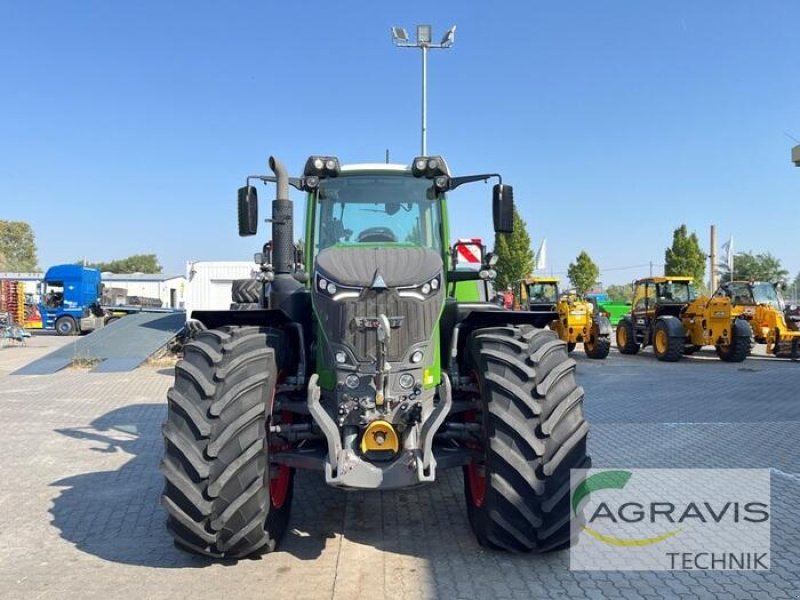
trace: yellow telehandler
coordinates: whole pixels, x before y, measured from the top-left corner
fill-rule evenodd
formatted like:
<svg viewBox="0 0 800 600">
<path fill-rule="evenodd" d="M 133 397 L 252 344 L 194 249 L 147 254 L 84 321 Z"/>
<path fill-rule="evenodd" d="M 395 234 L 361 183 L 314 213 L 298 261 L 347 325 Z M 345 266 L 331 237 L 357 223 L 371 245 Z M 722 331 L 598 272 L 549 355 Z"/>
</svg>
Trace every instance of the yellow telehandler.
<svg viewBox="0 0 800 600">
<path fill-rule="evenodd" d="M 578 342 L 583 342 L 586 356 L 593 359 L 603 359 L 608 356 L 611 344 L 611 326 L 608 318 L 600 314 L 592 303 L 581 299 L 573 290 L 563 294 L 559 294 L 559 279 L 555 277 L 542 277 L 533 276 L 516 281 L 513 287 L 514 297 L 514 310 L 522 310 L 550 315 L 549 328 L 557 332 L 560 339 L 566 342 L 569 353 L 573 350 Z"/>
<path fill-rule="evenodd" d="M 750 354 L 752 331 L 748 321 L 735 315 L 730 298 L 718 296 L 710 298 L 696 295 L 691 277 L 670 276 L 666 277 L 651 277 L 635 281 L 631 313 L 623 318 L 617 325 L 616 340 L 619 351 L 623 354 L 636 354 L 642 346 L 652 345 L 656 358 L 662 361 L 675 362 L 707 345 L 715 346 L 719 358 L 728 362 L 741 362 Z"/>
<path fill-rule="evenodd" d="M 729 298 L 733 308 L 733 314 L 748 321 L 752 329 L 755 343 L 766 344 L 766 353 L 777 356 L 790 356 L 794 359 L 798 358 L 800 347 L 800 331 L 793 329 L 785 318 L 786 305 L 781 293 L 781 284 L 755 281 L 731 281 L 721 285 L 714 295 L 716 297 Z"/>
</svg>

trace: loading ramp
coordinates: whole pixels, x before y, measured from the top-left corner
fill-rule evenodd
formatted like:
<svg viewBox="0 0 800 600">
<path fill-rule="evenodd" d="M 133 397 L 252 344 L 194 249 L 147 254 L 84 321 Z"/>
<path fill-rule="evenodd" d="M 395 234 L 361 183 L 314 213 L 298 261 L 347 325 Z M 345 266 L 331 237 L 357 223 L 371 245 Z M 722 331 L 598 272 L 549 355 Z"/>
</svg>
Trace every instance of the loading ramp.
<svg viewBox="0 0 800 600">
<path fill-rule="evenodd" d="M 75 341 L 11 373 L 13 375 L 37 375 L 54 373 L 70 365 L 75 361 L 101 361 L 91 372 L 104 373 L 129 371 L 136 368 L 155 352 L 166 345 L 185 325 L 185 312 L 180 311 L 175 313 L 144 312 L 128 315 L 86 336 L 76 337 Z"/>
</svg>

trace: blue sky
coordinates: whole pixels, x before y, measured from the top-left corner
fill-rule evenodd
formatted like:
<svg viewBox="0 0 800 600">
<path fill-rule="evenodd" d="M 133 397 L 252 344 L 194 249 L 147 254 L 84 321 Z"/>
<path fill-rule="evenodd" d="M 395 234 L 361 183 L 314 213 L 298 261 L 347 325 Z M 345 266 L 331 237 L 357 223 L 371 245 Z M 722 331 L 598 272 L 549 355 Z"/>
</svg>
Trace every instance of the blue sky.
<svg viewBox="0 0 800 600">
<path fill-rule="evenodd" d="M 708 250 L 708 226 L 716 223 L 720 244 L 733 234 L 737 251 L 772 252 L 794 276 L 800 269 L 798 243 L 800 171 L 790 163 L 790 149 L 800 137 L 800 79 L 796 65 L 800 3 L 792 0 L 746 1 L 401 2 L 101 2 L 6 2 L 0 5 L 0 218 L 30 222 L 36 234 L 41 267 L 85 256 L 95 262 L 155 251 L 167 271 L 183 272 L 186 260 L 246 260 L 263 240 L 236 236 L 235 193 L 247 174 L 267 172 L 266 158 L 274 153 L 297 175 L 309 154 L 334 153 L 344 162 L 381 162 L 388 148 L 393 162 L 408 163 L 419 150 L 421 52 L 391 46 L 389 26 L 431 23 L 437 40 L 452 23 L 458 27 L 453 48 L 430 53 L 428 151 L 444 155 L 455 174 L 498 171 L 515 187 L 515 198 L 535 245 L 548 238 L 548 269 L 560 274 L 583 248 L 600 264 L 603 283 L 619 283 L 647 274 L 650 260 L 659 269 L 674 228 L 685 222 Z M 489 187 L 474 183 L 452 194 L 451 235 L 492 240 Z M 294 193 L 297 223 L 303 218 L 302 195 Z"/>
</svg>

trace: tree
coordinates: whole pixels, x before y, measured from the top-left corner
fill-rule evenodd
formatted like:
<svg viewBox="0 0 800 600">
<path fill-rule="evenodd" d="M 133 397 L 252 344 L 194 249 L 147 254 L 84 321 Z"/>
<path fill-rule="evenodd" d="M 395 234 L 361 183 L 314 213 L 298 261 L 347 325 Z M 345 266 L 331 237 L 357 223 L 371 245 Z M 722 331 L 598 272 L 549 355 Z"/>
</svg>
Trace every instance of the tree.
<svg viewBox="0 0 800 600">
<path fill-rule="evenodd" d="M 515 208 L 513 215 L 513 229 L 511 234 L 496 234 L 495 239 L 494 253 L 499 257 L 495 268 L 497 272 L 496 285 L 498 289 L 504 289 L 513 282 L 530 274 L 533 268 L 533 251 L 531 247 L 531 241 L 526 229 L 526 224 Z"/>
<path fill-rule="evenodd" d="M 577 290 L 578 294 L 583 295 L 594 286 L 599 275 L 599 268 L 592 260 L 586 251 L 582 250 L 576 259 L 576 263 L 571 263 L 568 267 L 568 277 L 573 287 Z"/>
<path fill-rule="evenodd" d="M 749 252 L 742 252 L 734 255 L 734 265 L 733 278 L 736 280 L 744 280 L 774 282 L 783 281 L 788 277 L 789 273 L 786 269 L 782 268 L 781 261 L 769 253 L 763 253 L 755 255 Z M 731 273 L 726 267 L 721 278 L 723 283 L 731 280 Z"/>
<path fill-rule="evenodd" d="M 633 296 L 633 288 L 632 284 L 619 285 L 613 284 L 607 287 L 605 291 L 611 301 L 619 303 L 630 302 Z"/>
<path fill-rule="evenodd" d="M 796 302 L 800 293 L 800 273 L 799 271 L 786 294 L 790 299 L 791 297 L 792 302 Z"/>
<path fill-rule="evenodd" d="M 90 263 L 86 266 L 96 268 L 102 272 L 119 273 L 162 273 L 162 268 L 155 254 L 144 254 L 142 255 L 133 255 L 123 259 L 113 260 L 109 262 Z M 80 260 L 75 262 L 82 265 L 84 261 Z"/>
<path fill-rule="evenodd" d="M 17 222 L 0 220 L 0 255 L 2 256 L 4 265 L 3 270 L 14 272 L 32 272 L 38 269 L 38 260 L 34 234 L 29 224 L 21 221 Z"/>
<path fill-rule="evenodd" d="M 699 285 L 703 284 L 706 265 L 706 254 L 700 249 L 698 237 L 695 233 L 688 234 L 686 225 L 682 224 L 679 228 L 675 229 L 673 235 L 673 242 L 671 248 L 667 248 L 665 254 L 665 264 L 664 275 L 669 276 L 692 276 L 695 283 Z"/>
</svg>

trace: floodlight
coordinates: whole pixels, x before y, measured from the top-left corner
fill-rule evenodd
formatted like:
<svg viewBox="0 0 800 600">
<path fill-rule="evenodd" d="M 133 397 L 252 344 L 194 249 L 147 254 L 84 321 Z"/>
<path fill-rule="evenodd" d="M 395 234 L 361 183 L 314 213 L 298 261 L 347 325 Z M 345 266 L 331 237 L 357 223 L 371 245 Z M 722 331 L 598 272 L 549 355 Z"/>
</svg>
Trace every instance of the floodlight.
<svg viewBox="0 0 800 600">
<path fill-rule="evenodd" d="M 440 42 L 440 46 L 447 47 L 451 46 L 454 42 L 454 37 L 456 26 L 454 25 L 449 29 Z"/>
<path fill-rule="evenodd" d="M 406 42 L 408 41 L 408 34 L 404 28 L 400 27 L 393 26 L 391 29 L 393 39 L 397 41 Z"/>
<path fill-rule="evenodd" d="M 427 44 L 431 44 L 432 36 L 431 25 L 417 25 L 417 43 Z"/>
</svg>

